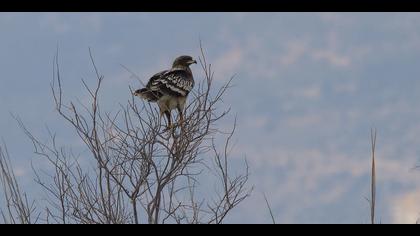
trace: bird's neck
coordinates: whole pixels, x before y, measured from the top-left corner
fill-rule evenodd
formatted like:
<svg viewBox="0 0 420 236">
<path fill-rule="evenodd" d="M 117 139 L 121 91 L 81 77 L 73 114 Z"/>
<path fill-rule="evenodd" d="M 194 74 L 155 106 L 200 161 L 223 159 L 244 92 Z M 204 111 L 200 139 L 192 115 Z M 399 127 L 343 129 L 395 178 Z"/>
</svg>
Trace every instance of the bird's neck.
<svg viewBox="0 0 420 236">
<path fill-rule="evenodd" d="M 184 70 L 190 73 L 191 75 L 192 73 L 192 72 L 190 68 L 188 67 L 190 66 L 177 65 L 173 65 L 172 69 L 175 70 Z"/>
</svg>

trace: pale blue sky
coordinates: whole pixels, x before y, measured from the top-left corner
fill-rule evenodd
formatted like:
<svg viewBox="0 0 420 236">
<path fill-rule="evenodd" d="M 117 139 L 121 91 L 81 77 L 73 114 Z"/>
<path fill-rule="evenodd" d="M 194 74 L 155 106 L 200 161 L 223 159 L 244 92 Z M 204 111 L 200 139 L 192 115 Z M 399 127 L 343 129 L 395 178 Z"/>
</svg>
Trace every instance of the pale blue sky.
<svg viewBox="0 0 420 236">
<path fill-rule="evenodd" d="M 98 66 L 105 78 L 103 102 L 107 109 L 111 109 L 129 97 L 127 86 L 140 86 L 119 64 L 124 64 L 145 80 L 153 73 L 170 65 L 173 58 L 181 54 L 199 55 L 199 37 L 203 41 L 209 60 L 214 66 L 217 80 L 223 81 L 236 73 L 235 86 L 225 101 L 238 116 L 238 131 L 232 158 L 237 160 L 246 156 L 251 166 L 251 181 L 256 188 L 252 196 L 231 215 L 228 222 L 258 223 L 271 222 L 262 195 L 265 191 L 270 201 L 277 221 L 283 223 L 367 223 L 369 218 L 369 206 L 364 198 L 369 192 L 370 127 L 378 128 L 377 153 L 378 157 L 378 217 L 385 223 L 415 223 L 420 211 L 420 171 L 411 170 L 420 160 L 420 41 L 420 14 L 414 13 L 0 13 L 0 137 L 5 140 L 22 181 L 27 185 L 33 180 L 28 160 L 33 160 L 32 147 L 9 113 L 19 115 L 31 130 L 39 136 L 46 136 L 45 124 L 57 129 L 60 142 L 77 145 L 76 138 L 55 114 L 48 86 L 52 77 L 52 60 L 58 43 L 60 50 L 60 60 L 65 78 L 64 84 L 68 98 L 84 98 L 80 78 L 92 78 L 93 72 L 89 62 L 88 46 L 92 48 Z M 198 66 L 192 70 L 200 73 Z"/>
</svg>

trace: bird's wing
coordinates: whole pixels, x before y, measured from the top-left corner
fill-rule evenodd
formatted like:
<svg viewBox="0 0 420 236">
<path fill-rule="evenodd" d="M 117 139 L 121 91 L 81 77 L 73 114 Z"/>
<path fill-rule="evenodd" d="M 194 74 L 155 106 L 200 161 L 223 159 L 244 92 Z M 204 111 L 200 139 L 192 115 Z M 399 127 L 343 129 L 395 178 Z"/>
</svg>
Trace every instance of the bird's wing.
<svg viewBox="0 0 420 236">
<path fill-rule="evenodd" d="M 173 69 L 171 70 L 163 71 L 156 74 L 151 78 L 147 86 L 150 90 L 154 91 L 158 91 L 164 94 L 174 96 L 187 96 L 194 86 L 194 80 L 192 76 L 188 71 L 180 69 Z"/>
<path fill-rule="evenodd" d="M 160 83 L 160 79 L 161 80 L 163 75 L 169 71 L 170 70 L 166 70 L 159 72 L 154 75 L 150 78 L 148 84 L 147 82 L 146 88 L 147 88 L 153 91 L 154 90 L 156 90 L 156 85 Z"/>
</svg>

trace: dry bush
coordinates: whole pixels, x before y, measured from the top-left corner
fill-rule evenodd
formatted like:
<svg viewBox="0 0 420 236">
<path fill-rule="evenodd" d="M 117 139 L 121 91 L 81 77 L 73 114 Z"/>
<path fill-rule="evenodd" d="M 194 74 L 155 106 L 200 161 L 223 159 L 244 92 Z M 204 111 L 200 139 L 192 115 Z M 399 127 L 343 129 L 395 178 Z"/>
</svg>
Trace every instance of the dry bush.
<svg viewBox="0 0 420 236">
<path fill-rule="evenodd" d="M 27 129 L 21 120 L 17 119 L 20 126 L 33 143 L 35 153 L 45 158 L 53 171 L 44 172 L 34 169 L 37 183 L 44 188 L 47 196 L 45 206 L 38 207 L 37 220 L 43 223 L 103 223 L 107 224 L 146 223 L 223 223 L 229 213 L 249 196 L 252 189 L 247 186 L 249 171 L 246 161 L 242 174 L 232 175 L 229 160 L 230 143 L 236 127 L 236 120 L 227 134 L 218 129 L 219 122 L 228 115 L 229 109 L 219 111 L 223 97 L 231 86 L 232 78 L 219 88 L 214 88 L 213 72 L 201 47 L 200 63 L 205 79 L 196 79 L 197 85 L 190 97 L 185 112 L 184 122 L 170 132 L 166 131 L 156 106 L 140 100 L 133 96 L 126 104 L 119 107 L 117 112 L 102 112 L 100 99 L 101 87 L 105 77 L 100 73 L 90 52 L 92 65 L 96 73 L 95 86 L 90 88 L 84 80 L 81 80 L 90 97 L 89 104 L 65 102 L 62 81 L 57 54 L 54 59 L 53 81 L 51 87 L 57 112 L 72 128 L 83 142 L 88 152 L 83 154 L 83 158 L 89 158 L 91 165 L 80 164 L 80 156 L 73 153 L 70 147 L 62 147 L 57 144 L 55 134 L 50 132 L 50 143 L 42 142 Z M 13 205 L 8 205 L 9 215 L 2 214 L 6 223 L 35 223 L 27 216 L 35 211 L 29 206 L 27 199 L 23 198 L 13 174 L 5 158 L 1 158 L 3 170 L 2 179 L 3 186 L 7 191 L 6 196 Z"/>
</svg>

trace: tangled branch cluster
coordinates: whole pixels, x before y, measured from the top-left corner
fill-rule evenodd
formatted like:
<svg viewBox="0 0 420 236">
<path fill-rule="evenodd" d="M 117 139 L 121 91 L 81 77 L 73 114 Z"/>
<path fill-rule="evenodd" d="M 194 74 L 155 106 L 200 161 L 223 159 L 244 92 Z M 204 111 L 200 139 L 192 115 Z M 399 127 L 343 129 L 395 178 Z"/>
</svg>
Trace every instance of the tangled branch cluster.
<svg viewBox="0 0 420 236">
<path fill-rule="evenodd" d="M 91 61 L 96 73 L 96 85 L 90 88 L 83 80 L 83 84 L 90 97 L 89 104 L 64 103 L 62 81 L 57 55 L 54 60 L 54 77 L 51 86 L 54 102 L 59 115 L 73 128 L 88 150 L 88 157 L 95 164 L 89 169 L 79 163 L 79 157 L 66 149 L 57 145 L 55 135 L 50 135 L 52 142 L 47 144 L 42 142 L 31 133 L 18 118 L 19 124 L 34 145 L 35 153 L 45 158 L 53 169 L 52 173 L 42 174 L 35 170 L 36 182 L 44 188 L 48 196 L 46 205 L 41 212 L 23 196 L 10 168 L 7 155 L 0 155 L 1 178 L 5 193 L 8 210 L 2 210 L 3 221 L 7 223 L 103 223 L 107 224 L 116 223 L 223 223 L 229 212 L 249 196 L 251 190 L 247 186 L 249 173 L 247 163 L 243 174 L 232 176 L 229 162 L 230 142 L 235 131 L 236 120 L 233 124 L 233 128 L 227 135 L 217 128 L 218 122 L 228 114 L 230 110 L 218 111 L 223 98 L 231 84 L 232 78 L 219 88 L 215 89 L 211 65 L 207 63 L 203 50 L 201 50 L 200 64 L 206 78 L 197 85 L 185 110 L 184 122 L 170 132 L 164 130 L 160 115 L 155 106 L 132 97 L 125 105 L 121 105 L 118 112 L 111 114 L 101 110 L 100 95 L 104 77 L 100 73 L 91 54 Z M 215 189 L 212 196 L 199 196 L 199 188 Z M 211 173 L 204 178 L 212 178 L 210 186 L 200 186 L 204 173 Z M 224 138 L 223 146 L 216 145 L 215 138 Z"/>
</svg>

